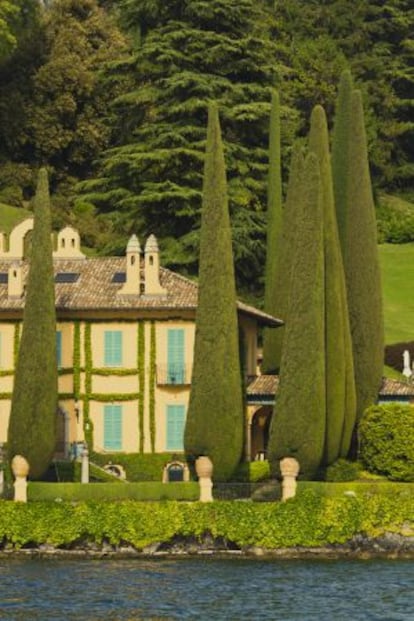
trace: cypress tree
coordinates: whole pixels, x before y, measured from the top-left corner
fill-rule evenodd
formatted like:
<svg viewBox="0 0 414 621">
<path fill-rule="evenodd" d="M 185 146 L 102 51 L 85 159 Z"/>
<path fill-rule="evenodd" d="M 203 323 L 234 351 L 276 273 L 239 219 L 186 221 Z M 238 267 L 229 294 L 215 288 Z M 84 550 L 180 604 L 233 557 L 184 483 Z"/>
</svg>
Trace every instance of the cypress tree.
<svg viewBox="0 0 414 621">
<path fill-rule="evenodd" d="M 350 70 L 344 70 L 341 75 L 338 91 L 335 114 L 334 131 L 332 146 L 332 169 L 334 189 L 334 195 L 337 218 L 338 228 L 343 258 L 345 261 L 345 238 L 347 214 L 348 168 L 349 164 L 348 153 L 348 146 L 351 134 L 349 129 L 352 127 L 351 110 L 351 100 L 353 88 L 353 82 Z"/>
<path fill-rule="evenodd" d="M 280 117 L 280 108 L 279 95 L 277 91 L 273 91 L 272 95 L 269 140 L 269 163 L 267 209 L 267 236 L 265 282 L 265 290 L 264 309 L 268 313 L 277 317 L 278 309 L 278 299 L 282 292 L 276 288 L 279 258 L 282 221 L 282 195 L 281 162 Z M 263 371 L 267 373 L 274 372 L 279 369 L 281 353 L 281 338 L 277 335 L 278 330 L 265 328 L 263 339 Z"/>
<path fill-rule="evenodd" d="M 241 458 L 243 445 L 243 426 L 244 420 L 240 368 L 235 284 L 225 165 L 217 105 L 211 103 L 209 107 L 207 138 L 204 171 L 200 242 L 199 271 L 199 295 L 196 322 L 193 371 L 190 398 L 184 440 L 186 454 L 190 460 L 202 455 L 207 455 L 214 461 L 214 479 L 224 480 L 230 477 Z"/>
<path fill-rule="evenodd" d="M 273 365 L 263 365 L 264 372 L 271 372 L 275 370 L 279 371 L 285 331 L 285 327 L 289 322 L 288 314 L 292 268 L 294 260 L 297 212 L 300 206 L 303 191 L 302 180 L 304 161 L 302 150 L 297 143 L 293 148 L 286 199 L 282 214 L 281 232 L 279 239 L 278 268 L 274 273 L 275 282 L 273 289 L 276 295 L 278 291 L 277 304 L 273 313 L 284 321 L 284 325 L 273 331 L 271 339 L 274 354 Z"/>
<path fill-rule="evenodd" d="M 314 475 L 323 460 L 326 428 L 325 408 L 325 363 L 323 225 L 319 166 L 315 155 L 311 153 L 306 157 L 303 178 L 303 187 L 307 190 L 302 192 L 296 220 L 295 258 L 292 270 L 288 316 L 285 332 L 280 371 L 280 388 L 271 424 L 268 450 L 273 469 L 281 458 L 291 456 L 299 460 L 303 476 L 308 479 Z"/>
<path fill-rule="evenodd" d="M 381 281 L 377 246 L 375 212 L 369 168 L 362 99 L 359 91 L 350 91 L 351 82 L 348 75 L 344 75 L 341 82 L 342 90 L 339 94 L 333 146 L 333 175 L 344 266 L 352 340 L 357 401 L 357 420 L 366 408 L 376 401 L 381 380 L 383 367 L 383 325 Z"/>
<path fill-rule="evenodd" d="M 22 454 L 30 463 L 30 477 L 39 478 L 47 468 L 54 453 L 56 438 L 57 386 L 56 327 L 50 209 L 50 203 L 47 171 L 41 168 L 34 203 L 34 224 L 30 265 L 27 283 L 22 333 L 15 375 L 8 435 L 9 455 L 11 460 L 15 454 Z"/>
<path fill-rule="evenodd" d="M 326 433 L 324 462 L 329 465 L 345 452 L 346 456 L 350 447 L 352 429 L 355 421 L 356 402 L 351 340 L 345 284 L 345 279 L 335 211 L 327 122 L 324 110 L 321 106 L 317 106 L 312 110 L 309 140 L 309 149 L 317 156 L 320 168 L 323 217 L 323 232 L 325 275 L 325 366 L 326 388 Z"/>
</svg>

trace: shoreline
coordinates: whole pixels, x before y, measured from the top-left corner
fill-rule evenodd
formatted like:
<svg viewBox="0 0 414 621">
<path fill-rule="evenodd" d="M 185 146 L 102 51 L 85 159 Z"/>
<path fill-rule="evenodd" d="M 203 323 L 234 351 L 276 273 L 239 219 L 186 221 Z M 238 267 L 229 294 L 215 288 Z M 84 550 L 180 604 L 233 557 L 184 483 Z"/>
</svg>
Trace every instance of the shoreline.
<svg viewBox="0 0 414 621">
<path fill-rule="evenodd" d="M 377 559 L 400 560 L 414 560 L 414 537 L 408 537 L 392 533 L 386 533 L 380 537 L 370 538 L 359 535 L 344 544 L 327 544 L 326 546 L 308 547 L 297 546 L 268 549 L 256 546 L 238 547 L 236 544 L 207 536 L 200 540 L 193 538 L 177 537 L 167 542 L 156 542 L 139 549 L 127 544 L 116 546 L 105 542 L 101 544 L 89 543 L 82 543 L 65 548 L 56 547 L 50 544 L 42 544 L 19 548 L 7 547 L 0 549 L 0 559 L 17 558 L 69 560 L 75 559 L 96 560 L 129 560 L 133 559 L 152 560 L 203 559 L 274 560 L 366 560 Z"/>
</svg>

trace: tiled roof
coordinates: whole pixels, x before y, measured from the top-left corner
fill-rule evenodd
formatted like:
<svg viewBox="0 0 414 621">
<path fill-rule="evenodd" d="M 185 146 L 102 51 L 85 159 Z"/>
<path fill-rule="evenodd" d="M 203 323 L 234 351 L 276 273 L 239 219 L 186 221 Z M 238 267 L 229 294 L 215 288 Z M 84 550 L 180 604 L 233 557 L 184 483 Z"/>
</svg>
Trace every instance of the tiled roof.
<svg viewBox="0 0 414 621">
<path fill-rule="evenodd" d="M 387 378 L 383 378 L 382 385 L 378 395 L 383 396 L 409 396 L 414 397 L 414 384 L 412 383 L 400 381 L 393 379 Z"/>
<path fill-rule="evenodd" d="M 250 382 L 247 388 L 247 395 L 253 397 L 265 396 L 274 397 L 277 391 L 279 384 L 279 377 L 276 375 L 261 375 L 250 379 Z M 382 384 L 379 393 L 379 397 L 394 396 L 401 396 L 414 397 L 414 383 L 403 382 L 388 378 L 383 378 Z"/>
<path fill-rule="evenodd" d="M 75 311 L 102 310 L 115 312 L 126 310 L 152 310 L 157 311 L 178 309 L 195 310 L 197 305 L 198 287 L 196 283 L 165 268 L 160 267 L 160 283 L 167 291 L 166 296 L 125 295 L 117 295 L 117 291 L 122 287 L 122 282 L 113 282 L 114 274 L 126 272 L 126 257 L 111 257 L 107 258 L 92 258 L 68 260 L 59 259 L 54 261 L 55 273 L 70 273 L 80 274 L 76 282 L 68 283 L 56 283 L 55 287 L 56 311 Z M 249 305 L 238 302 L 239 311 L 255 318 L 262 324 L 272 326 L 282 325 L 281 321 Z M 0 281 L 0 310 L 18 310 L 24 307 L 24 298 L 8 298 L 8 285 Z M 7 273 L 11 262 L 0 261 L 0 273 Z M 24 261 L 23 266 L 23 280 L 27 278 L 28 266 Z"/>
<path fill-rule="evenodd" d="M 265 396 L 274 397 L 275 394 L 279 385 L 279 376 L 275 375 L 261 375 L 251 379 L 251 381 L 248 385 L 246 391 L 247 395 L 254 397 Z"/>
</svg>

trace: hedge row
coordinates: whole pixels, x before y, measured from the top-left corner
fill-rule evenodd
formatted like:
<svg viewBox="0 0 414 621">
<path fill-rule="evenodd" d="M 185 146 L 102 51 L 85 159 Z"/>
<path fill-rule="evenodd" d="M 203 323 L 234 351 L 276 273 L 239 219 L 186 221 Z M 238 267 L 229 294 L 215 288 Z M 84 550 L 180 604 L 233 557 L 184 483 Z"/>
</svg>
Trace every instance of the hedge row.
<svg viewBox="0 0 414 621">
<path fill-rule="evenodd" d="M 322 496 L 310 490 L 305 490 L 286 503 L 263 503 L 241 502 L 188 503 L 168 502 L 143 503 L 130 501 L 115 503 L 91 502 L 69 503 L 34 502 L 26 504 L 0 501 L 0 535 L 3 546 L 18 548 L 35 544 L 49 544 L 63 548 L 90 542 L 99 544 L 106 541 L 112 545 L 127 543 L 138 549 L 155 542 L 168 541 L 175 536 L 200 537 L 208 532 L 214 537 L 221 537 L 240 546 L 259 546 L 270 549 L 298 546 L 312 547 L 345 543 L 358 533 L 373 537 L 392 532 L 408 535 L 414 535 L 414 498 L 411 485 L 397 489 L 391 494 L 360 493 L 336 497 Z"/>
<path fill-rule="evenodd" d="M 165 484 L 160 482 L 126 483 L 122 484 L 118 481 L 107 483 L 92 483 L 88 484 L 74 483 L 52 483 L 30 482 L 28 486 L 28 501 L 83 501 L 92 500 L 96 501 L 121 500 L 154 501 L 167 500 L 182 500 L 193 501 L 199 499 L 199 485 L 195 482 L 184 483 L 180 482 Z"/>
</svg>

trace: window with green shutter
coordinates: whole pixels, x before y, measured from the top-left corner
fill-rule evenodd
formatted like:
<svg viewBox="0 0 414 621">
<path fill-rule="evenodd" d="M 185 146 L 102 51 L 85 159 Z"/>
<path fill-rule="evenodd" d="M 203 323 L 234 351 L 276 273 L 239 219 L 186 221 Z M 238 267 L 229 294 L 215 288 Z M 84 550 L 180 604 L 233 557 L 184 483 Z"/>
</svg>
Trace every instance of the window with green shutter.
<svg viewBox="0 0 414 621">
<path fill-rule="evenodd" d="M 167 373 L 168 383 L 175 384 L 182 384 L 185 382 L 184 347 L 184 329 L 180 328 L 168 329 L 167 346 Z"/>
<path fill-rule="evenodd" d="M 122 332 L 118 330 L 115 331 L 105 331 L 104 336 L 104 365 L 110 367 L 122 366 Z"/>
<path fill-rule="evenodd" d="M 122 405 L 105 404 L 104 407 L 104 449 L 109 451 L 114 450 L 122 450 Z"/>
<path fill-rule="evenodd" d="M 62 366 L 62 332 L 57 330 L 56 335 L 56 352 L 57 366 L 60 367 Z"/>
<path fill-rule="evenodd" d="M 171 451 L 180 451 L 184 450 L 184 431 L 186 414 L 184 405 L 167 405 L 166 416 L 166 450 Z"/>
</svg>

